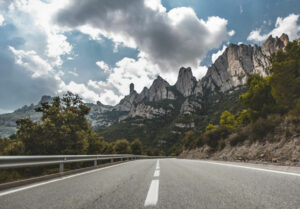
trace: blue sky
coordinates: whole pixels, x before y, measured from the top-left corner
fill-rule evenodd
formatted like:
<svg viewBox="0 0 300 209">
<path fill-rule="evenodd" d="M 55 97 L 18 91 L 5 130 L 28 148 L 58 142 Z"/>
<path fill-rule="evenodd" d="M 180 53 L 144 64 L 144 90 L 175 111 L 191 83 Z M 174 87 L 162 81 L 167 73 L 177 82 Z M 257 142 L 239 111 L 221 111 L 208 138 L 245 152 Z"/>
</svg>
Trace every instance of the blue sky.
<svg viewBox="0 0 300 209">
<path fill-rule="evenodd" d="M 71 91 L 78 94 L 87 102 L 94 102 L 99 101 L 106 104 L 115 104 L 129 92 L 129 83 L 133 82 L 138 92 L 145 86 L 149 87 L 158 74 L 172 84 L 176 81 L 178 71 L 181 66 L 191 66 L 196 77 L 200 79 L 214 60 L 220 55 L 229 43 L 261 44 L 269 35 L 278 36 L 285 31 L 291 39 L 298 38 L 300 29 L 300 2 L 296 0 L 146 0 L 43 0 L 0 0 L 0 113 L 9 112 L 23 105 L 35 103 L 44 95 L 60 95 L 67 91 Z"/>
</svg>

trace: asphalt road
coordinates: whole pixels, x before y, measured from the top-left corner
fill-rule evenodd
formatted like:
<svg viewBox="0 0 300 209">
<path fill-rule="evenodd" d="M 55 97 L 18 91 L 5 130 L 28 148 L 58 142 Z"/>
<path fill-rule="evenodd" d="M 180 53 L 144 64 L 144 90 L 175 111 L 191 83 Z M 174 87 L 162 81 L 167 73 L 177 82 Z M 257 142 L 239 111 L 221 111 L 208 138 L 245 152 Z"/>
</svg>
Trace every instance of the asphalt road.
<svg viewBox="0 0 300 209">
<path fill-rule="evenodd" d="M 67 208 L 81 209 L 86 208 L 97 208 L 128 209 L 143 208 L 176 209 L 191 208 L 200 209 L 204 208 L 211 209 L 259 209 L 263 208 L 278 209 L 300 209 L 300 174 L 296 174 L 260 169 L 254 169 L 225 164 L 217 164 L 203 161 L 172 159 L 162 159 L 158 160 L 139 160 L 86 172 L 14 189 L 0 192 L 0 208 L 7 209 L 30 208 L 28 209 Z"/>
</svg>

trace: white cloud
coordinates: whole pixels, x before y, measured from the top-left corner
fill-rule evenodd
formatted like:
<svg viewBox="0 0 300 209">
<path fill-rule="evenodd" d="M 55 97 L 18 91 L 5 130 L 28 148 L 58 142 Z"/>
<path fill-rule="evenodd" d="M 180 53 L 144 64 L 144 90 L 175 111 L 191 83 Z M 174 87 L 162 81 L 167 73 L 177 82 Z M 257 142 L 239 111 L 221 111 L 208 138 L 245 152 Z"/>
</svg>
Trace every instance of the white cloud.
<svg viewBox="0 0 300 209">
<path fill-rule="evenodd" d="M 25 41 L 24 50 L 33 50 L 37 52 L 40 56 L 44 56 L 52 64 L 50 65 L 61 66 L 62 62 L 61 56 L 63 55 L 70 54 L 72 50 L 72 46 L 67 40 L 67 38 L 64 34 L 68 29 L 57 25 L 53 23 L 52 18 L 55 12 L 60 8 L 64 7 L 68 1 L 56 0 L 49 1 L 27 0 L 20 1 L 15 1 L 10 4 L 6 13 L 6 18 L 9 22 L 15 26 L 18 32 L 15 35 L 24 39 Z"/>
<path fill-rule="evenodd" d="M 224 47 L 217 52 L 213 54 L 212 55 L 212 63 L 214 63 L 217 59 L 217 58 L 223 54 L 227 47 L 228 46 L 224 45 L 222 46 Z"/>
<path fill-rule="evenodd" d="M 76 77 L 80 76 L 79 75 L 77 72 L 73 71 L 68 71 L 68 73 Z"/>
<path fill-rule="evenodd" d="M 230 30 L 232 31 L 228 32 L 229 37 L 230 36 L 234 36 L 235 35 L 235 31 L 234 30 Z"/>
<path fill-rule="evenodd" d="M 29 71 L 31 74 L 32 72 L 32 77 L 35 78 L 45 75 L 47 75 L 51 72 L 53 72 L 51 65 L 49 64 L 38 55 L 37 54 L 35 51 L 31 51 L 17 50 L 14 47 L 10 46 L 9 48 L 11 52 L 15 55 L 15 63 L 23 67 Z"/>
<path fill-rule="evenodd" d="M 206 72 L 207 72 L 208 68 L 207 66 L 199 66 L 198 68 L 194 69 L 192 69 L 193 74 L 196 78 L 198 80 L 205 76 Z"/>
<path fill-rule="evenodd" d="M 158 65 L 160 70 L 166 72 L 176 71 L 182 66 L 188 66 L 195 67 L 199 66 L 201 59 L 205 56 L 207 52 L 213 48 L 218 48 L 222 43 L 228 39 L 227 26 L 227 20 L 219 17 L 209 17 L 207 20 L 199 19 L 193 9 L 186 7 L 174 8 L 167 12 L 159 0 L 148 0 L 144 1 L 138 0 L 103 0 L 95 1 L 89 0 L 83 1 L 79 0 L 75 0 L 70 3 L 68 7 L 59 11 L 57 17 L 57 22 L 65 27 L 71 28 L 77 30 L 88 26 L 92 28 L 91 32 L 84 31 L 94 39 L 100 35 L 113 40 L 115 44 L 115 50 L 120 45 L 138 49 L 149 61 Z"/>
<path fill-rule="evenodd" d="M 78 30 L 82 33 L 88 35 L 92 39 L 90 40 L 95 40 L 99 41 L 103 40 L 101 38 L 101 32 L 100 30 L 89 25 L 83 25 L 81 26 L 80 26 L 76 29 Z"/>
<path fill-rule="evenodd" d="M 110 67 L 103 61 L 98 61 L 97 60 L 96 65 L 105 72 L 109 72 L 110 71 Z"/>
<path fill-rule="evenodd" d="M 66 84 L 63 82 L 60 84 L 58 92 L 60 93 L 64 93 L 68 91 L 70 91 L 73 93 L 80 95 L 84 100 L 84 101 L 89 102 L 95 102 L 100 100 L 100 98 L 98 94 L 91 90 L 83 84 L 79 84 L 74 82 L 75 81 L 72 81 L 68 84 Z"/>
<path fill-rule="evenodd" d="M 286 33 L 289 37 L 292 41 L 293 40 L 299 37 L 300 29 L 300 25 L 298 25 L 298 23 L 299 15 L 294 14 L 290 14 L 290 15 L 284 18 L 278 17 L 275 24 L 275 27 L 271 32 L 264 34 L 261 33 L 261 29 L 258 29 L 251 31 L 247 39 L 247 40 L 251 41 L 255 41 L 260 42 L 265 40 L 271 35 L 275 37 L 277 36 L 279 37 L 283 34 L 281 33 Z"/>
<path fill-rule="evenodd" d="M 0 25 L 1 27 L 4 23 L 4 19 L 3 15 L 0 14 Z"/>
</svg>

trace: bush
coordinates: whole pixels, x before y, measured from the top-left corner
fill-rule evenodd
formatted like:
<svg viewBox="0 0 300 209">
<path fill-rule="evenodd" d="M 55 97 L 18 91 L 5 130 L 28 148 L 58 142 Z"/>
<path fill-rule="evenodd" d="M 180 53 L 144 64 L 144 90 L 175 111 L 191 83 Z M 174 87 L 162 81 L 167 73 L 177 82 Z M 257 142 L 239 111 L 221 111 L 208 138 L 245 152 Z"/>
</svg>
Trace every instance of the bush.
<svg viewBox="0 0 300 209">
<path fill-rule="evenodd" d="M 252 127 L 249 126 L 239 129 L 234 133 L 230 135 L 228 139 L 230 143 L 231 146 L 235 146 L 244 141 L 248 139 L 251 134 L 251 128 Z"/>
<path fill-rule="evenodd" d="M 195 148 L 197 144 L 197 138 L 195 132 L 191 130 L 191 131 L 186 132 L 184 139 L 184 148 L 186 149 L 190 149 L 188 150 Z"/>
<path fill-rule="evenodd" d="M 231 129 L 223 126 L 221 126 L 211 131 L 205 132 L 205 134 L 203 136 L 203 142 L 212 148 L 214 148 L 214 149 L 218 147 L 218 141 L 222 139 L 224 139 L 231 133 Z"/>
<path fill-rule="evenodd" d="M 119 139 L 121 140 L 117 140 L 115 143 L 113 148 L 114 152 L 114 153 L 119 154 L 130 154 L 131 152 L 130 146 L 129 142 L 125 139 Z"/>
<path fill-rule="evenodd" d="M 265 136 L 269 133 L 272 133 L 274 130 L 276 126 L 278 126 L 282 119 L 280 115 L 270 115 L 266 118 L 260 118 L 252 124 L 252 136 L 254 141 L 258 140 L 261 141 L 262 141 Z"/>
</svg>

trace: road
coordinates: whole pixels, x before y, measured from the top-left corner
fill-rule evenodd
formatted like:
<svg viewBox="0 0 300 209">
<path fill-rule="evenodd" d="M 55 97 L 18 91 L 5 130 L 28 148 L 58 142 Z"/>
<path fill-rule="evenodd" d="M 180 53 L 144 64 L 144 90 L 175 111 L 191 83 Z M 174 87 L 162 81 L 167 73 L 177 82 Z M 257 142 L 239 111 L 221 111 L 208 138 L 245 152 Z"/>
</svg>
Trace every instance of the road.
<svg viewBox="0 0 300 209">
<path fill-rule="evenodd" d="M 38 209 L 56 208 L 60 209 L 68 208 L 80 209 L 84 208 L 119 209 L 151 208 L 166 209 L 234 209 L 259 209 L 264 208 L 277 209 L 300 209 L 300 174 L 271 171 L 260 169 L 254 169 L 225 164 L 218 164 L 205 161 L 173 159 L 162 159 L 158 160 L 142 160 L 132 161 L 121 164 L 60 178 L 6 191 L 0 192 L 0 209 L 16 209 L 21 208 Z"/>
</svg>

